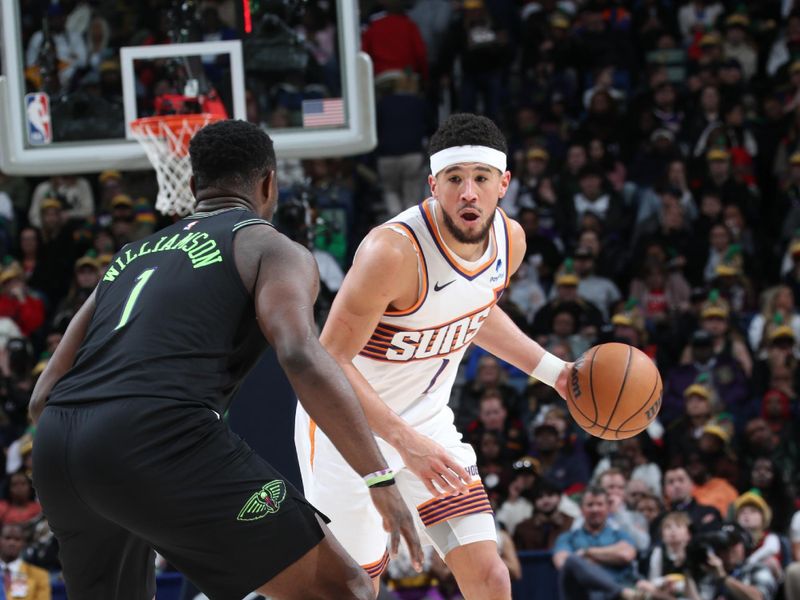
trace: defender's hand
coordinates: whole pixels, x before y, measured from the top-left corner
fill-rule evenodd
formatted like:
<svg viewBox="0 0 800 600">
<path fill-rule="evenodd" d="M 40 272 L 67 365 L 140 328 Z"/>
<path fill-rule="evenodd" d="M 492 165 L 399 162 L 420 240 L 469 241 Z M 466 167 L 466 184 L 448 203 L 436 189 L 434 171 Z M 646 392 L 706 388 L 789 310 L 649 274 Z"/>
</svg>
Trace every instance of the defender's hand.
<svg viewBox="0 0 800 600">
<path fill-rule="evenodd" d="M 423 563 L 423 552 L 418 537 L 415 525 L 406 505 L 399 492 L 396 485 L 391 486 L 370 488 L 371 499 L 376 508 L 383 518 L 383 527 L 390 535 L 390 556 L 397 556 L 401 535 L 409 550 L 412 564 L 417 572 L 421 572 Z"/>
<path fill-rule="evenodd" d="M 462 466 L 440 445 L 427 436 L 414 432 L 412 439 L 401 448 L 396 448 L 400 454 L 406 467 L 421 480 L 432 495 L 438 498 L 467 493 L 467 485 L 471 482 L 472 478 Z"/>
</svg>

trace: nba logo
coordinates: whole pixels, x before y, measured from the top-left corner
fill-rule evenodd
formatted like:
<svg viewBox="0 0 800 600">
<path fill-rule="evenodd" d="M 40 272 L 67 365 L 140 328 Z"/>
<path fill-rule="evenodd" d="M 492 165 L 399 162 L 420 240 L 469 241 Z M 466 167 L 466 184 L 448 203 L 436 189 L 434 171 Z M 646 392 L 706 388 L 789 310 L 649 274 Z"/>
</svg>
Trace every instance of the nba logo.
<svg viewBox="0 0 800 600">
<path fill-rule="evenodd" d="M 50 116 L 49 98 L 47 94 L 42 92 L 25 94 L 28 142 L 32 145 L 44 145 L 52 142 L 52 130 Z"/>
</svg>

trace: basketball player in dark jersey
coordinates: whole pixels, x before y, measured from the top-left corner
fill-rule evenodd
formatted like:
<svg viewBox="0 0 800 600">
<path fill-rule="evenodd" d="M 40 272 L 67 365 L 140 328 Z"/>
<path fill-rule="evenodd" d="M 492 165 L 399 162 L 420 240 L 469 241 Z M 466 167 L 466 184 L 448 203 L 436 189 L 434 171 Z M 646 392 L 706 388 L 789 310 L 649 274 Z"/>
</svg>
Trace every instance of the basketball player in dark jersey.
<svg viewBox="0 0 800 600">
<path fill-rule="evenodd" d="M 307 411 L 370 486 L 372 498 L 396 544 L 402 535 L 419 565 L 422 555 L 411 518 L 386 468 L 355 395 L 339 367 L 319 345 L 312 313 L 319 280 L 312 255 L 274 230 L 268 222 L 278 200 L 272 140 L 256 126 L 240 121 L 224 121 L 204 127 L 190 143 L 196 213 L 142 240 L 128 244 L 114 258 L 99 285 L 75 317 L 33 392 L 30 411 L 37 426 L 34 454 L 34 481 L 45 513 L 57 538 L 69 600 L 150 600 L 155 595 L 154 549 L 180 570 L 213 600 L 238 600 L 254 590 L 271 597 L 309 600 L 374 597 L 369 578 L 329 533 L 322 519 L 293 486 L 254 452 L 220 420 L 241 382 L 269 342 Z"/>
</svg>

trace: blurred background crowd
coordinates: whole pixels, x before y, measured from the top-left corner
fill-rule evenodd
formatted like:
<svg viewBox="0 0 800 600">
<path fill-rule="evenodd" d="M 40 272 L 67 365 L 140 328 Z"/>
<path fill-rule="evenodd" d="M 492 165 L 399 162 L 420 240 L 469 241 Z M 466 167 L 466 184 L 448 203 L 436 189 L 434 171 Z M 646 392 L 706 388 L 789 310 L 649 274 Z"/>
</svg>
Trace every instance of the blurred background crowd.
<svg viewBox="0 0 800 600">
<path fill-rule="evenodd" d="M 284 232 L 314 250 L 324 287 L 317 313 L 322 321 L 362 236 L 374 225 L 426 197 L 427 139 L 443 116 L 456 111 L 478 112 L 494 119 L 507 135 L 512 184 L 500 205 L 527 232 L 527 256 L 500 303 L 520 327 L 553 353 L 570 362 L 596 343 L 619 340 L 638 347 L 656 361 L 664 380 L 663 408 L 647 432 L 619 443 L 593 439 L 576 427 L 554 391 L 475 348 L 468 356 L 450 402 L 461 430 L 478 452 L 480 474 L 495 506 L 502 554 L 515 580 L 523 576 L 519 556 L 544 551 L 565 598 L 800 599 L 800 312 L 800 2 L 789 0 L 406 0 L 361 0 L 362 46 L 374 64 L 379 144 L 372 154 L 347 158 L 279 161 L 280 202 L 277 220 Z M 115 251 L 170 221 L 153 210 L 156 185 L 152 173 L 107 171 L 98 174 L 21 179 L 0 173 L 0 441 L 5 449 L 5 482 L 0 503 L 0 560 L 8 586 L 37 587 L 20 570 L 37 565 L 58 578 L 57 549 L 30 486 L 30 455 L 34 434 L 25 414 L 30 391 L 74 313 L 97 283 Z M 116 18 L 87 2 L 62 1 L 34 9 L 51 14 L 63 83 L 79 74 L 100 89 L 118 89 L 118 66 L 102 53 L 115 39 L 108 24 Z M 388 594 L 406 600 L 458 598 L 445 564 L 430 555 L 426 572 L 418 576 L 401 557 L 388 567 Z M 329 80 L 336 30 L 329 1 L 308 1 L 308 18 L 298 22 L 321 81 Z M 288 126 L 294 117 L 281 100 L 255 88 L 248 91 L 248 119 L 269 126 Z M 202 1 L 206 39 L 225 39 L 230 0 Z M 25 34 L 29 66 L 35 67 L 42 35 L 33 15 Z M 139 33 L 145 36 L 148 11 L 140 11 Z"/>
</svg>

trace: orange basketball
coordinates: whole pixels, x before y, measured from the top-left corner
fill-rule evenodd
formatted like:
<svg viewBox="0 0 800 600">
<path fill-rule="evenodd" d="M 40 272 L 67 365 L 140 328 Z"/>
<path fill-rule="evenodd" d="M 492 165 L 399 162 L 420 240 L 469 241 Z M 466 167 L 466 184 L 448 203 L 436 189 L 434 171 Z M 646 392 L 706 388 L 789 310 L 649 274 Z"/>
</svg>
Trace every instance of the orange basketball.
<svg viewBox="0 0 800 600">
<path fill-rule="evenodd" d="M 662 397 L 662 381 L 656 366 L 650 358 L 635 347 L 620 343 L 606 343 L 591 348 L 576 361 L 569 375 L 567 387 L 567 405 L 572 416 L 583 429 L 594 436 L 610 440 L 617 440 L 632 437 L 644 430 L 653 420 L 661 407 Z"/>
</svg>

